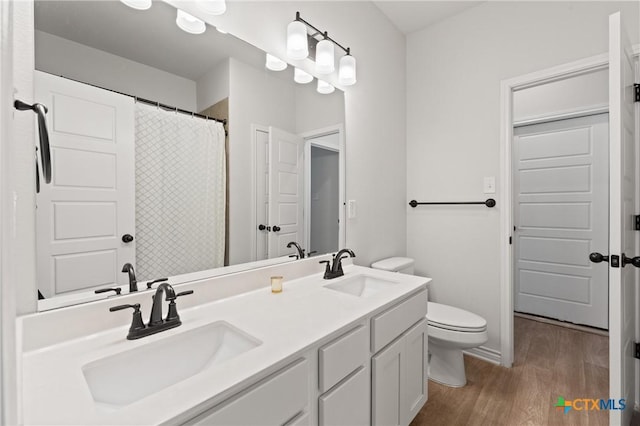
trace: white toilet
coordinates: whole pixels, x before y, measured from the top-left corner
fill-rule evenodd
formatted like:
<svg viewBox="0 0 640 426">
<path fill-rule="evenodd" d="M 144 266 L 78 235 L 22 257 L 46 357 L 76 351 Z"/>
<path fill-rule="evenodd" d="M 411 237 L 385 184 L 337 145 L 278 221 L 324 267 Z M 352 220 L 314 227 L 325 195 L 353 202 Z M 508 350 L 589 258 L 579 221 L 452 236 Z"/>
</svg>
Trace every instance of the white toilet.
<svg viewBox="0 0 640 426">
<path fill-rule="evenodd" d="M 459 387 L 466 385 L 466 377 L 462 350 L 476 347 L 482 345 L 488 340 L 488 336 L 485 319 L 468 311 L 439 303 L 428 302 L 426 318 L 428 321 L 429 359 L 429 378 L 446 386 Z M 394 257 L 374 262 L 371 266 L 372 268 L 409 274 L 414 274 L 414 259 L 402 257 Z"/>
</svg>

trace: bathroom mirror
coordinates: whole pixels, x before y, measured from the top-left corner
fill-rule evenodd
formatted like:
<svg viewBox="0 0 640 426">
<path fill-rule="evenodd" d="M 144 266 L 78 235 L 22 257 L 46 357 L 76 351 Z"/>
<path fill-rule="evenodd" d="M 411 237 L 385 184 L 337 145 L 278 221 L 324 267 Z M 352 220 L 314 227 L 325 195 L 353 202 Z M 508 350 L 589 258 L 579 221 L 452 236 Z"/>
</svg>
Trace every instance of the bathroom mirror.
<svg viewBox="0 0 640 426">
<path fill-rule="evenodd" d="M 145 290 L 147 281 L 167 277 L 175 284 L 274 263 L 294 261 L 297 250 L 286 243 L 296 240 L 306 252 L 321 254 L 337 250 L 344 241 L 343 213 L 344 163 L 344 96 L 339 90 L 327 95 L 317 93 L 315 79 L 309 84 L 294 83 L 292 66 L 280 72 L 265 69 L 265 52 L 209 25 L 203 34 L 190 34 L 176 26 L 176 8 L 158 0 L 147 10 L 135 10 L 118 1 L 43 1 L 35 1 L 36 98 L 48 101 L 53 163 L 53 181 L 37 194 L 38 311 L 109 297 L 119 297 L 112 291 L 95 295 L 95 289 L 120 288 L 123 295 L 129 292 L 128 275 L 121 272 L 125 262 L 134 265 L 139 290 Z M 226 120 L 223 132 L 220 124 L 197 115 Z M 124 179 L 119 167 L 129 163 Z M 120 139 L 122 122 L 127 136 Z M 125 153 L 116 150 L 129 145 Z"/>
</svg>

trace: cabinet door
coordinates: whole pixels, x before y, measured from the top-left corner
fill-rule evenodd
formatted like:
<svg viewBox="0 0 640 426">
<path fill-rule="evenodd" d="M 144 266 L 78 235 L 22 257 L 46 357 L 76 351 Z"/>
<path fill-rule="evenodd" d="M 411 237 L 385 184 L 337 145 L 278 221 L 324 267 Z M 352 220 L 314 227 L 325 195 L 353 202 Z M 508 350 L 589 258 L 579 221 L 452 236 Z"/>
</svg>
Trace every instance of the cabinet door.
<svg viewBox="0 0 640 426">
<path fill-rule="evenodd" d="M 402 388 L 402 366 L 403 338 L 400 337 L 388 347 L 380 352 L 372 358 L 372 425 L 400 425 L 401 417 L 400 392 Z"/>
<path fill-rule="evenodd" d="M 370 425 L 370 400 L 369 396 L 370 380 L 369 368 L 361 367 L 342 383 L 338 385 L 329 392 L 319 398 L 319 426 L 340 425 Z"/>
<path fill-rule="evenodd" d="M 401 356 L 401 364 L 403 377 L 401 391 L 401 424 L 408 425 L 422 408 L 427 399 L 427 385 L 428 381 L 427 362 L 426 358 L 428 341 L 427 330 L 427 320 L 423 319 L 403 335 L 403 353 Z"/>
</svg>

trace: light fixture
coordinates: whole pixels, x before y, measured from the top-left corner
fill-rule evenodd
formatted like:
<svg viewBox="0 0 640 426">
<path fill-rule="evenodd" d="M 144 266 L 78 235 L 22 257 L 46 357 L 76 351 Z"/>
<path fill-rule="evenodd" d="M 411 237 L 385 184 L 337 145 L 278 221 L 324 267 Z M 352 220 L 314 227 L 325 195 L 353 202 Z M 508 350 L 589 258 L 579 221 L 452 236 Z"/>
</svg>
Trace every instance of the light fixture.
<svg viewBox="0 0 640 426">
<path fill-rule="evenodd" d="M 315 69 L 317 74 L 329 74 L 335 71 L 334 44 L 326 38 L 319 41 L 316 47 Z"/>
<path fill-rule="evenodd" d="M 352 85 L 356 83 L 356 61 L 354 57 L 350 55 L 350 49 L 347 49 L 347 54 L 340 59 L 339 66 L 338 80 L 341 85 L 348 86 Z"/>
<path fill-rule="evenodd" d="M 309 53 L 308 47 L 307 32 L 305 24 L 299 21 L 292 21 L 287 28 L 287 56 L 293 60 L 301 60 L 306 58 Z"/>
<path fill-rule="evenodd" d="M 330 37 L 327 32 L 323 32 L 305 20 L 301 18 L 300 12 L 296 12 L 295 20 L 288 25 L 287 30 L 287 56 L 293 60 L 301 60 L 307 58 L 310 50 L 315 52 L 315 75 L 328 75 L 334 73 L 336 69 L 335 46 L 343 50 L 345 55 L 340 58 L 339 63 L 338 77 L 337 79 L 341 86 L 348 86 L 356 83 L 356 59 L 351 55 L 350 48 L 346 48 Z M 302 76 L 296 68 L 295 80 L 299 83 L 298 75 Z M 305 80 L 309 77 L 299 77 Z M 322 90 L 328 90 L 326 87 Z"/>
<path fill-rule="evenodd" d="M 201 10 L 211 15 L 220 15 L 226 12 L 226 0 L 198 0 L 198 4 Z"/>
<path fill-rule="evenodd" d="M 152 0 L 120 0 L 122 3 L 134 9 L 139 10 L 146 10 L 150 8 L 152 4 Z"/>
<path fill-rule="evenodd" d="M 177 8 L 176 24 L 184 31 L 193 34 L 200 34 L 205 32 L 206 28 L 206 24 L 201 20 Z"/>
<path fill-rule="evenodd" d="M 281 71 L 286 69 L 287 67 L 287 63 L 276 57 L 268 53 L 266 55 L 266 63 L 265 65 L 267 69 L 274 71 Z"/>
<path fill-rule="evenodd" d="M 310 74 L 301 69 L 297 68 L 295 68 L 294 73 L 294 81 L 300 84 L 305 84 L 309 83 L 313 80 L 313 76 Z"/>
<path fill-rule="evenodd" d="M 335 88 L 335 87 L 330 84 L 329 83 L 322 80 L 318 79 L 317 90 L 318 93 L 325 94 L 329 94 L 334 92 Z"/>
</svg>

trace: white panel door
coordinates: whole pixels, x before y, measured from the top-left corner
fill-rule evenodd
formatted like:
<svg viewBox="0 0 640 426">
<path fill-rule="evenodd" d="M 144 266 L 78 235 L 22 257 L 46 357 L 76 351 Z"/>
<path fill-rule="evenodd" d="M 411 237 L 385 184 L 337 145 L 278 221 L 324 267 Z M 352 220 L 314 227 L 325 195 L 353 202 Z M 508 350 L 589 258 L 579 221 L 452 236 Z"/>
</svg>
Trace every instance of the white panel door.
<svg viewBox="0 0 640 426">
<path fill-rule="evenodd" d="M 284 256 L 291 254 L 291 250 L 286 247 L 289 242 L 296 241 L 304 248 L 303 205 L 304 205 L 303 188 L 304 182 L 303 139 L 298 136 L 270 126 L 269 131 L 269 223 L 271 230 L 269 237 L 269 258 Z"/>
<path fill-rule="evenodd" d="M 630 42 L 619 12 L 610 16 L 609 23 L 609 62 L 610 144 L 610 229 L 609 254 L 633 257 L 640 253 L 636 253 L 637 241 L 637 232 L 633 230 L 633 217 L 636 213 L 635 160 L 636 159 L 634 109 L 634 69 Z M 623 267 L 615 267 L 609 266 L 610 294 L 610 330 L 609 334 L 610 378 L 610 398 L 617 401 L 623 398 L 626 402 L 627 410 L 610 410 L 610 424 L 630 425 L 635 397 L 634 393 L 635 365 L 633 354 L 633 343 L 635 336 L 635 309 L 637 278 L 637 269 L 630 265 Z"/>
<path fill-rule="evenodd" d="M 403 402 L 402 395 L 403 379 L 402 374 L 404 342 L 403 338 L 399 338 L 372 358 L 372 425 L 401 425 L 404 418 L 402 414 Z"/>
<path fill-rule="evenodd" d="M 135 264 L 135 241 L 126 244 L 121 240 L 124 234 L 135 236 L 134 111 L 134 100 L 128 97 L 52 75 L 35 71 L 35 100 L 48 106 L 50 111 L 47 116 L 51 148 L 53 178 L 51 185 L 41 185 L 41 191 L 37 196 L 37 261 L 38 287 L 45 297 L 82 290 L 128 284 L 127 275 L 120 272 L 124 263 Z"/>
<path fill-rule="evenodd" d="M 604 329 L 608 329 L 608 275 L 606 269 L 590 263 L 588 255 L 591 251 L 608 251 L 608 114 L 597 115 L 516 128 L 514 142 L 515 239 L 515 275 L 516 291 L 515 310 Z"/>
<path fill-rule="evenodd" d="M 427 359 L 428 349 L 427 320 L 423 319 L 405 333 L 403 358 L 401 359 L 403 376 L 401 392 L 401 400 L 403 406 L 401 412 L 401 424 L 408 424 L 412 421 L 427 401 L 428 393 L 428 370 Z"/>
</svg>

